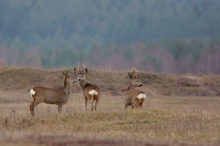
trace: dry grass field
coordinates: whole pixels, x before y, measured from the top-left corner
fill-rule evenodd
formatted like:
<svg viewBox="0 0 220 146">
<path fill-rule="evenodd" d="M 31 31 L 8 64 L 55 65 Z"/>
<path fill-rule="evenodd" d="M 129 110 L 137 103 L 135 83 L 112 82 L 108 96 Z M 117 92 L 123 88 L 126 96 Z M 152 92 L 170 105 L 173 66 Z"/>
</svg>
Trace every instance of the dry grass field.
<svg viewBox="0 0 220 146">
<path fill-rule="evenodd" d="M 125 72 L 121 73 L 101 72 L 93 72 L 88 75 L 88 80 L 100 86 L 103 92 L 97 112 L 84 111 L 84 100 L 81 95 L 78 85 L 74 84 L 68 103 L 63 108 L 62 114 L 58 114 L 56 105 L 41 104 L 36 107 L 36 116 L 32 118 L 29 109 L 29 105 L 32 101 L 28 89 L 35 85 L 44 85 L 50 87 L 62 86 L 62 78 L 60 70 L 48 70 L 28 68 L 0 68 L 0 145 L 5 145 L 10 146 L 14 145 L 18 146 L 29 145 L 33 146 L 38 145 L 47 145 L 64 146 L 68 145 L 81 146 L 100 146 L 104 145 L 125 146 L 131 146 L 135 145 L 146 146 L 165 146 L 214 145 L 220 145 L 220 97 L 218 97 L 219 91 L 220 76 L 214 75 L 201 76 L 171 75 L 140 73 L 139 78 L 145 84 L 142 88 L 149 96 L 145 101 L 142 109 L 133 109 L 124 110 L 123 97 L 120 90 L 126 87 L 128 79 Z"/>
</svg>

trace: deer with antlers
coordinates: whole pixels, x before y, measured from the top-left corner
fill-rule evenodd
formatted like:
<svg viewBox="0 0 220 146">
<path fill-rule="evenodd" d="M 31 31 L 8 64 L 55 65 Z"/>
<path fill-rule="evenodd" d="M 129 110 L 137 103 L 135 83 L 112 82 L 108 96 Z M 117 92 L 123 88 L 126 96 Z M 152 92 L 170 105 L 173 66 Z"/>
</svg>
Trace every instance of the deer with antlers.
<svg viewBox="0 0 220 146">
<path fill-rule="evenodd" d="M 133 68 L 131 72 L 128 73 L 128 75 L 130 79 L 129 84 L 126 90 L 121 90 L 124 92 L 125 100 L 125 108 L 126 110 L 128 106 L 132 106 L 132 108 L 141 108 L 146 97 L 146 94 L 141 90 L 135 89 L 136 87 L 140 87 L 143 85 L 138 81 L 137 74 L 135 68 Z"/>
<path fill-rule="evenodd" d="M 85 100 L 85 108 L 87 112 L 87 103 L 88 99 L 91 105 L 91 111 L 95 110 L 97 109 L 97 105 L 101 96 L 101 91 L 99 87 L 95 85 L 91 84 L 86 81 L 86 77 L 85 75 L 87 74 L 88 70 L 85 66 L 84 64 L 81 68 L 80 63 L 78 66 L 78 69 L 74 68 L 74 71 L 77 75 L 77 79 L 82 90 L 82 93 Z M 95 102 L 95 106 L 94 104 Z"/>
<path fill-rule="evenodd" d="M 33 87 L 30 91 L 30 95 L 33 97 L 33 101 L 30 105 L 30 107 L 31 115 L 34 116 L 35 114 L 34 110 L 35 106 L 43 102 L 49 104 L 54 104 L 58 105 L 58 112 L 60 113 L 62 109 L 62 105 L 66 104 L 68 100 L 71 90 L 71 88 L 72 84 L 76 81 L 73 81 L 71 76 L 70 76 L 68 71 L 62 71 L 62 73 L 64 77 L 64 87 L 58 89 L 54 89 L 40 86 Z"/>
</svg>

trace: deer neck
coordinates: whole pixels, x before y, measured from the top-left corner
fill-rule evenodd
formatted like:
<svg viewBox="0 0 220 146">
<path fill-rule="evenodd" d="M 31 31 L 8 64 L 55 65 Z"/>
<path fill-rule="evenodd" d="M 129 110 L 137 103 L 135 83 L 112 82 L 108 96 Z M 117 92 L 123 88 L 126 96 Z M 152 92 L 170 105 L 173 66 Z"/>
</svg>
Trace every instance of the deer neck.
<svg viewBox="0 0 220 146">
<path fill-rule="evenodd" d="M 82 80 L 79 84 L 81 88 L 82 89 L 86 88 L 85 87 L 88 83 L 85 79 L 83 82 Z"/>
<path fill-rule="evenodd" d="M 129 85 L 128 84 L 127 91 L 130 90 L 135 89 L 135 86 Z"/>
<path fill-rule="evenodd" d="M 64 91 L 67 96 L 71 95 L 70 94 L 71 89 L 71 85 L 69 84 L 65 81 L 64 84 Z"/>
</svg>

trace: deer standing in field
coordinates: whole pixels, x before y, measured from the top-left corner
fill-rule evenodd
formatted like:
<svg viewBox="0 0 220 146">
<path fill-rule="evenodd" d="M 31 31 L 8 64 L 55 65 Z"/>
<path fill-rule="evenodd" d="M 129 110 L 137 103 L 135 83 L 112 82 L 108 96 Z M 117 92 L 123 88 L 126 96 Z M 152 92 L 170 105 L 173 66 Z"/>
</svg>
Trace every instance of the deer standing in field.
<svg viewBox="0 0 220 146">
<path fill-rule="evenodd" d="M 130 79 L 129 84 L 126 90 L 121 90 L 124 92 L 125 100 L 125 108 L 126 110 L 128 106 L 132 106 L 132 108 L 141 108 L 146 97 L 146 94 L 141 90 L 135 89 L 136 87 L 140 87 L 143 85 L 138 81 L 137 76 L 137 74 L 135 68 L 133 68 L 131 72 L 128 73 L 128 75 Z"/>
<path fill-rule="evenodd" d="M 35 114 L 34 110 L 35 106 L 36 106 L 42 102 L 49 104 L 54 104 L 58 105 L 58 112 L 60 113 L 62 110 L 62 105 L 66 104 L 68 100 L 71 90 L 71 88 L 72 84 L 76 81 L 73 81 L 71 76 L 70 76 L 68 71 L 62 71 L 62 73 L 64 77 L 64 86 L 63 88 L 55 89 L 39 86 L 34 87 L 30 90 L 30 94 L 33 98 L 33 102 L 30 104 L 30 108 L 31 114 L 33 117 Z"/>
<path fill-rule="evenodd" d="M 77 75 L 77 79 L 82 90 L 82 93 L 85 100 L 85 108 L 87 112 L 87 103 L 88 99 L 91 105 L 91 111 L 95 110 L 97 109 L 97 105 L 101 96 L 101 91 L 99 87 L 95 85 L 91 84 L 86 81 L 86 77 L 85 75 L 87 74 L 88 70 L 83 64 L 82 68 L 79 63 L 78 69 L 74 68 L 74 71 Z M 95 106 L 94 104 L 95 101 Z"/>
</svg>

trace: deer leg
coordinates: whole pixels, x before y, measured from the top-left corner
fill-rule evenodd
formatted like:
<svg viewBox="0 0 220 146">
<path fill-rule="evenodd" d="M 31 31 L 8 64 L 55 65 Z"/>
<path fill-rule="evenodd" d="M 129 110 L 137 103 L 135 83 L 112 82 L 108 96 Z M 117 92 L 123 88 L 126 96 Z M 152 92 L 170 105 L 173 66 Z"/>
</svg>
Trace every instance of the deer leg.
<svg viewBox="0 0 220 146">
<path fill-rule="evenodd" d="M 126 110 L 128 106 L 131 105 L 131 102 L 127 96 L 124 101 L 125 105 L 125 108 Z"/>
<path fill-rule="evenodd" d="M 127 109 L 128 105 L 129 104 L 125 103 L 125 109 Z"/>
<path fill-rule="evenodd" d="M 141 105 L 140 107 L 142 99 L 138 99 L 140 100 L 137 100 L 137 106 L 136 104 L 137 108 L 141 108 Z"/>
<path fill-rule="evenodd" d="M 97 105 L 99 101 L 97 100 L 96 99 L 95 106 L 95 111 L 97 109 Z"/>
<path fill-rule="evenodd" d="M 31 114 L 33 117 L 35 115 L 34 108 L 33 103 L 34 105 L 35 100 L 30 104 L 30 108 Z"/>
<path fill-rule="evenodd" d="M 98 95 L 95 95 L 93 99 L 94 102 L 95 100 L 95 105 L 94 108 L 96 112 L 97 106 L 97 105 L 99 101 Z"/>
<path fill-rule="evenodd" d="M 95 101 L 95 107 L 94 108 L 96 112 L 97 106 L 97 101 Z"/>
<path fill-rule="evenodd" d="M 62 104 L 59 104 L 58 107 L 58 113 L 61 113 L 62 111 Z"/>
<path fill-rule="evenodd" d="M 91 102 L 91 111 L 93 111 L 93 102 Z"/>
<path fill-rule="evenodd" d="M 137 103 L 136 102 L 131 104 L 132 108 L 133 109 L 137 107 Z"/>
<path fill-rule="evenodd" d="M 30 110 L 34 109 L 33 108 L 33 105 L 35 101 L 35 98 L 34 100 L 30 105 Z"/>
<path fill-rule="evenodd" d="M 89 100 L 91 104 L 91 111 L 93 111 L 93 108 L 94 96 L 90 96 Z"/>
<path fill-rule="evenodd" d="M 133 101 L 132 106 L 136 108 L 139 108 L 140 101 L 137 97 L 136 100 Z"/>
<path fill-rule="evenodd" d="M 34 100 L 30 105 L 30 109 L 32 117 L 33 116 L 35 116 L 35 114 L 34 110 L 35 106 L 36 106 L 43 101 L 39 100 L 34 99 Z"/>
<path fill-rule="evenodd" d="M 137 102 L 133 103 L 132 104 L 132 109 L 137 108 L 139 108 L 139 103 Z"/>
<path fill-rule="evenodd" d="M 87 100 L 88 100 L 86 96 L 85 99 L 85 108 L 87 112 Z"/>
<path fill-rule="evenodd" d="M 140 109 L 142 107 L 144 100 L 143 98 L 140 103 Z"/>
</svg>

